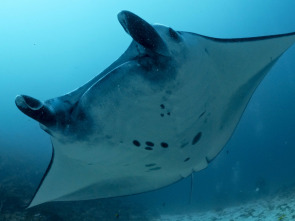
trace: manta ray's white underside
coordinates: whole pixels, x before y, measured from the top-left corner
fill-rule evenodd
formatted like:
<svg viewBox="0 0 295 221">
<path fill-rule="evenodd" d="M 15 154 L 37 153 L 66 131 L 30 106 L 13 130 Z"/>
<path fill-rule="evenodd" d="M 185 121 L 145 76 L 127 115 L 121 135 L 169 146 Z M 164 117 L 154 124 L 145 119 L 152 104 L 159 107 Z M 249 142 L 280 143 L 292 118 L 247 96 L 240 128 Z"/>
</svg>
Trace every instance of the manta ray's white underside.
<svg viewBox="0 0 295 221">
<path fill-rule="evenodd" d="M 44 130 L 52 135 L 53 155 L 50 165 L 29 207 L 49 201 L 72 200 L 81 200 L 112 197 L 139 193 L 164 187 L 206 167 L 222 149 L 232 134 L 245 108 L 257 86 L 282 54 L 295 42 L 295 33 L 282 35 L 239 39 L 218 39 L 185 32 L 177 32 L 165 26 L 150 26 L 134 14 L 124 11 L 119 16 L 120 22 L 134 40 L 129 49 L 112 65 L 100 75 L 77 90 L 65 96 L 50 100 L 44 103 L 48 108 L 49 117 L 40 119 L 26 110 L 26 105 L 33 105 L 35 100 L 24 97 L 17 98 L 16 103 L 22 111 L 40 122 Z M 66 122 L 59 123 L 61 104 L 72 105 L 63 107 L 64 112 L 62 116 L 68 117 Z M 143 38 L 148 34 L 160 46 L 154 45 L 149 40 Z M 53 125 L 51 115 L 57 115 Z M 138 32 L 143 28 L 144 34 Z"/>
</svg>

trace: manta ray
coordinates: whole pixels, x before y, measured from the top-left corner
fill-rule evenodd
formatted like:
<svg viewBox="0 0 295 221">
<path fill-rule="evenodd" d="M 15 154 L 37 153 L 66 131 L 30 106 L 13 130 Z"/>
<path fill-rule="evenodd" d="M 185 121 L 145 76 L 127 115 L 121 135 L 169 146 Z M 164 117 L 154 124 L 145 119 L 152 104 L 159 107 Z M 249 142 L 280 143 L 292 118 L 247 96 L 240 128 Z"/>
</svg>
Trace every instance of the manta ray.
<svg viewBox="0 0 295 221">
<path fill-rule="evenodd" d="M 24 95 L 18 95 L 15 100 L 16 105 L 22 112 L 40 123 L 40 127 L 50 135 L 52 144 L 52 156 L 46 172 L 29 206 L 30 207 L 50 201 L 72 201 L 114 197 L 135 194 L 153 190 L 166 186 L 188 176 L 193 172 L 205 169 L 223 148 L 233 133 L 253 93 L 265 76 L 282 55 L 295 41 L 295 33 L 256 37 L 227 39 L 210 37 L 194 33 L 178 31 L 163 25 L 152 25 L 130 11 L 123 11 L 118 14 L 118 19 L 123 28 L 133 39 L 126 51 L 113 63 L 98 75 L 81 87 L 63 96 L 43 101 Z"/>
</svg>

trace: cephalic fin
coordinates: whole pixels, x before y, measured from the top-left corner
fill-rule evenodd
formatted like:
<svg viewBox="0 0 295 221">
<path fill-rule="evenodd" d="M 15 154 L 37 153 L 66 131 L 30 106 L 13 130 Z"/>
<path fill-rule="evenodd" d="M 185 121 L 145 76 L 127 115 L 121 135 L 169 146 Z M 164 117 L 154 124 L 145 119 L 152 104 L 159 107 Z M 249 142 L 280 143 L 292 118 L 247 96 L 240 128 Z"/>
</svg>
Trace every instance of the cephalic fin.
<svg viewBox="0 0 295 221">
<path fill-rule="evenodd" d="M 170 53 L 168 48 L 165 42 L 158 33 L 153 26 L 138 16 L 128 11 L 123 11 L 118 14 L 118 19 L 120 23 L 123 27 L 126 32 L 138 43 L 144 47 L 158 54 L 165 56 L 170 56 Z"/>
<path fill-rule="evenodd" d="M 32 118 L 42 124 L 46 126 L 51 126 L 56 124 L 56 119 L 54 111 L 47 105 L 44 103 L 36 99 L 29 96 L 23 95 L 18 95 L 15 100 L 16 105 L 19 109 L 21 111 L 28 116 Z"/>
</svg>

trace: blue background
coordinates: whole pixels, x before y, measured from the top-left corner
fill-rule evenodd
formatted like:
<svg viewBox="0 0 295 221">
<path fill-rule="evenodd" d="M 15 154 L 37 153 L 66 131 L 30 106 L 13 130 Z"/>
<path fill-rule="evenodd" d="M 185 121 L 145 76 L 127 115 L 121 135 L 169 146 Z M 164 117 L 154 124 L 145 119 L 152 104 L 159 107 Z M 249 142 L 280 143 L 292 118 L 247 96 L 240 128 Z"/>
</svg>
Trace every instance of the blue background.
<svg viewBox="0 0 295 221">
<path fill-rule="evenodd" d="M 231 0 L 215 1 L 211 0 L 201 1 L 192 0 L 180 1 L 97 1 L 91 0 L 77 1 L 1 0 L 0 5 L 0 125 L 0 156 L 10 159 L 17 162 L 22 161 L 45 172 L 51 156 L 51 146 L 49 136 L 39 128 L 38 124 L 21 113 L 14 104 L 16 94 L 27 94 L 42 100 L 62 95 L 82 85 L 95 76 L 121 55 L 127 48 L 131 41 L 117 20 L 117 13 L 123 10 L 130 10 L 151 23 L 160 23 L 172 27 L 176 30 L 193 32 L 214 37 L 227 38 L 260 36 L 295 32 L 295 4 L 294 0 L 276 1 L 243 1 Z M 236 203 L 265 194 L 272 193 L 289 186 L 295 185 L 295 141 L 294 137 L 295 127 L 295 45 L 285 53 L 259 86 L 251 100 L 233 136 L 219 156 L 204 170 L 194 174 L 193 185 L 193 203 L 202 206 L 217 206 L 226 203 Z M 147 205 L 158 207 L 164 203 L 169 208 L 182 208 L 188 206 L 190 194 L 190 177 L 176 184 L 160 190 L 122 199 L 128 201 L 143 202 Z M 41 178 L 40 173 L 36 178 L 36 187 Z M 4 169 L 10 171 L 10 166 Z"/>
</svg>

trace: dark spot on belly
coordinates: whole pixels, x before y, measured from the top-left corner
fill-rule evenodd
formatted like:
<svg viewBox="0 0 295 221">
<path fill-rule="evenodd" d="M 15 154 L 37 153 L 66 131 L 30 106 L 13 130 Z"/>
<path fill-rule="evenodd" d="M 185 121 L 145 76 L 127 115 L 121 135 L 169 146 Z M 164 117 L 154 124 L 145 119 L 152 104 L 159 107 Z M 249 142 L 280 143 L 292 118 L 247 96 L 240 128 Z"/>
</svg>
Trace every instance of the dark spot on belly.
<svg viewBox="0 0 295 221">
<path fill-rule="evenodd" d="M 154 146 L 154 143 L 149 141 L 146 141 L 146 145 L 149 146 Z"/>
<path fill-rule="evenodd" d="M 147 167 L 151 167 L 156 165 L 156 163 L 152 163 L 144 165 Z"/>
<path fill-rule="evenodd" d="M 146 150 L 153 150 L 153 148 L 151 147 L 145 147 Z"/>
<path fill-rule="evenodd" d="M 162 117 L 164 117 L 164 114 L 162 113 L 159 115 Z"/>
<path fill-rule="evenodd" d="M 195 145 L 200 139 L 202 135 L 202 133 L 200 132 L 193 138 L 192 143 L 192 145 Z"/>
<path fill-rule="evenodd" d="M 164 142 L 162 142 L 161 145 L 161 147 L 166 148 L 168 148 L 168 144 Z"/>
<path fill-rule="evenodd" d="M 170 116 L 172 114 L 170 112 L 166 112 L 168 113 L 166 114 Z"/>
<path fill-rule="evenodd" d="M 161 109 L 165 109 L 165 108 L 164 104 L 162 104 L 160 105 Z"/>
<path fill-rule="evenodd" d="M 183 161 L 186 162 L 191 159 L 190 158 L 190 157 L 188 157 Z"/>
<path fill-rule="evenodd" d="M 134 145 L 139 147 L 140 146 L 140 142 L 136 140 L 133 140 L 133 143 Z"/>
<path fill-rule="evenodd" d="M 160 170 L 162 168 L 160 167 L 156 167 L 148 169 L 151 171 Z"/>
</svg>

